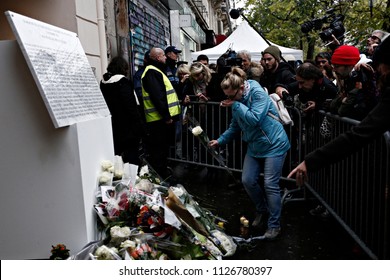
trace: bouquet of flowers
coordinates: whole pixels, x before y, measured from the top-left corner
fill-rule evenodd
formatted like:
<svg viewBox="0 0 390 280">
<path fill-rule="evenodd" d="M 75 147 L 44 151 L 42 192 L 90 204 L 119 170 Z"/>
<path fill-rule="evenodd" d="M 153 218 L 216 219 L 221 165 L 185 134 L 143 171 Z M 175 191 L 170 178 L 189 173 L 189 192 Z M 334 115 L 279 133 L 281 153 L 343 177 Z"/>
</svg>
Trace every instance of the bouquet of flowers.
<svg viewBox="0 0 390 280">
<path fill-rule="evenodd" d="M 102 235 L 102 240 L 87 245 L 82 251 L 71 257 L 71 259 L 171 259 L 217 259 L 234 254 L 236 248 L 234 242 L 219 228 L 213 215 L 198 204 L 182 185 L 178 184 L 173 187 L 163 185 L 160 177 L 147 165 L 142 166 L 135 181 L 125 179 L 125 174 L 122 179 L 114 181 L 113 164 L 109 161 L 102 161 L 102 171 L 99 175 L 98 188 L 96 195 L 97 202 L 94 207 L 99 218 L 98 224 Z M 112 176 L 107 176 L 104 172 L 112 173 Z M 110 179 L 102 181 L 102 176 Z"/>
<path fill-rule="evenodd" d="M 50 260 L 64 260 L 68 258 L 69 256 L 69 251 L 64 244 L 58 244 L 55 246 L 52 245 Z"/>
</svg>

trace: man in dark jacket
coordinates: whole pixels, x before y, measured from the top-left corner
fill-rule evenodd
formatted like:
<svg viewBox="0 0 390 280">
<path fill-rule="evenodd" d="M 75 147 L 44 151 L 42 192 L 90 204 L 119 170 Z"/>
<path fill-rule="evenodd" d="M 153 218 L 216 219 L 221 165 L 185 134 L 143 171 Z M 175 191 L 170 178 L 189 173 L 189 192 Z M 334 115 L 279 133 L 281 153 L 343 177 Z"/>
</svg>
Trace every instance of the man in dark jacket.
<svg viewBox="0 0 390 280">
<path fill-rule="evenodd" d="M 166 56 L 163 50 L 159 48 L 151 48 L 149 63 L 142 76 L 142 89 L 145 118 L 147 130 L 147 135 L 144 140 L 147 161 L 164 180 L 170 175 L 167 169 L 167 160 L 170 145 L 174 143 L 175 137 L 175 124 L 179 119 L 181 110 L 177 95 L 172 85 L 164 71 L 165 69 Z"/>
<path fill-rule="evenodd" d="M 277 86 L 284 86 L 294 81 L 295 71 L 288 63 L 281 61 L 281 52 L 279 48 L 275 46 L 268 46 L 262 53 L 261 64 L 265 70 L 260 78 L 260 84 L 265 88 L 266 88 L 269 94 L 276 93 L 280 96 L 282 96 L 282 88 Z"/>
<path fill-rule="evenodd" d="M 303 64 L 297 69 L 296 76 L 296 80 L 292 83 L 287 85 L 286 89 L 291 96 L 299 95 L 300 104 L 304 106 L 303 108 L 299 108 L 305 112 L 322 110 L 329 110 L 328 106 L 330 102 L 326 102 L 327 100 L 329 101 L 335 98 L 339 89 L 328 79 L 324 76 L 321 70 L 313 64 L 308 62 Z"/>
<path fill-rule="evenodd" d="M 353 118 L 351 119 L 361 120 L 374 108 L 377 103 L 377 91 L 374 78 L 374 72 L 371 68 L 362 67 L 358 70 L 354 70 L 355 65 L 359 62 L 360 58 L 359 50 L 356 47 L 347 45 L 342 45 L 335 50 L 331 59 L 332 65 L 337 76 L 339 91 L 339 95 L 331 102 L 331 112 L 339 115 L 343 117 Z"/>
</svg>

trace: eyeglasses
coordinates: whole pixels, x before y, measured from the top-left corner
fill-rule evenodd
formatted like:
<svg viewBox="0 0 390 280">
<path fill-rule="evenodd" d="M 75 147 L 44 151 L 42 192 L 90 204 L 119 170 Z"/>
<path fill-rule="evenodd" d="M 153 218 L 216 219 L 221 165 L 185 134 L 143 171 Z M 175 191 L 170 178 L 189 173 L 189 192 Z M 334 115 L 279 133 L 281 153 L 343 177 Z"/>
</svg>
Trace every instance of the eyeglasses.
<svg viewBox="0 0 390 280">
<path fill-rule="evenodd" d="M 371 35 L 369 38 L 373 40 L 378 40 L 380 43 L 381 41 L 382 40 L 378 37 L 374 35 Z"/>
<path fill-rule="evenodd" d="M 238 93 L 240 89 L 237 89 L 237 90 L 233 96 L 226 95 L 226 97 L 230 100 L 234 100 Z"/>
</svg>

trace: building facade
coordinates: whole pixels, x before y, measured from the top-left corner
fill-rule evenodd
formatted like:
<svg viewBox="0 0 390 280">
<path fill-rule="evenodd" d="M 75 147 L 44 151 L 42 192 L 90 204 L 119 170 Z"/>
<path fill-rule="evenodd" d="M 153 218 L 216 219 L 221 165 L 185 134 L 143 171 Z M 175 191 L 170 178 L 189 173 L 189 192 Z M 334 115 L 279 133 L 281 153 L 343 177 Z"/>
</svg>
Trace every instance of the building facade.
<svg viewBox="0 0 390 280">
<path fill-rule="evenodd" d="M 118 55 L 128 56 L 134 71 L 142 64 L 144 53 L 154 47 L 164 48 L 170 45 L 174 45 L 183 51 L 179 60 L 191 62 L 191 52 L 215 46 L 217 35 L 225 35 L 231 31 L 231 23 L 228 14 L 230 7 L 229 2 L 225 0 L 112 0 L 105 0 L 105 5 L 106 27 L 108 46 L 108 53 L 109 57 Z M 115 11 L 114 15 L 111 11 Z"/>
</svg>

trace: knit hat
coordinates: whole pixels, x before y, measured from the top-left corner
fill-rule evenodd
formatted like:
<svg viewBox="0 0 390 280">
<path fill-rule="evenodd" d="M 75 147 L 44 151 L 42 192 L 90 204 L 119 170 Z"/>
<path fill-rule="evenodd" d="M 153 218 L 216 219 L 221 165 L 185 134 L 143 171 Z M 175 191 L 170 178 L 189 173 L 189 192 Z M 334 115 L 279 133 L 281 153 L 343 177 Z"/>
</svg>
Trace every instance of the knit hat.
<svg viewBox="0 0 390 280">
<path fill-rule="evenodd" d="M 356 47 L 348 45 L 342 45 L 335 50 L 331 58 L 331 63 L 334 65 L 355 65 L 360 59 L 360 53 L 358 49 Z"/>
<path fill-rule="evenodd" d="M 373 60 L 373 64 L 376 66 L 380 64 L 381 63 L 383 63 L 387 65 L 390 65 L 390 36 L 387 36 L 382 42 L 375 50 L 372 58 Z"/>
<path fill-rule="evenodd" d="M 267 53 L 271 55 L 279 62 L 281 58 L 281 53 L 280 49 L 276 46 L 270 46 L 266 48 L 262 53 L 262 55 L 263 55 Z"/>
</svg>

